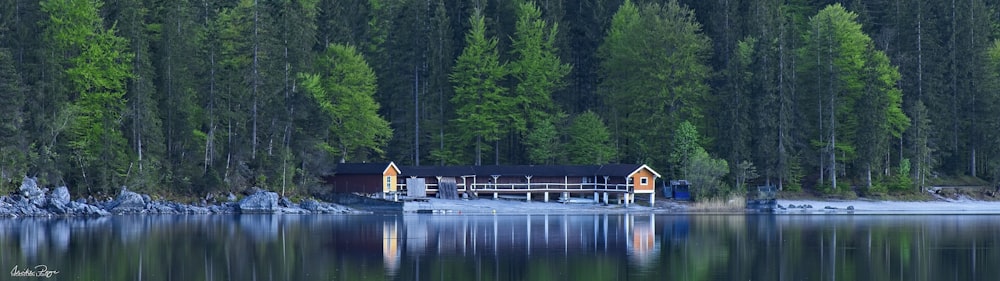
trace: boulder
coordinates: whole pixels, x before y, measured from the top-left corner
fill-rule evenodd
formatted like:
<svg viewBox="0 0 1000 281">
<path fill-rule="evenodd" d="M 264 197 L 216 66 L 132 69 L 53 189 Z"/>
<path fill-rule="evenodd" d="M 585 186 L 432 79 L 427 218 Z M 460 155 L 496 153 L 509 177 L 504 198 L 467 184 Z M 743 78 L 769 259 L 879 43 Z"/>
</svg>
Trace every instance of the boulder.
<svg viewBox="0 0 1000 281">
<path fill-rule="evenodd" d="M 301 204 L 300 204 L 303 209 L 314 212 L 320 211 L 322 207 L 318 201 L 311 199 L 307 199 L 303 200 Z"/>
<path fill-rule="evenodd" d="M 237 200 L 237 196 L 230 192 L 227 197 L 228 202 L 236 202 Z"/>
<path fill-rule="evenodd" d="M 71 213 L 75 215 L 90 216 L 105 216 L 110 214 L 110 213 L 102 209 L 92 205 L 75 202 L 72 202 L 66 205 Z"/>
<path fill-rule="evenodd" d="M 147 205 L 142 195 L 128 190 L 124 187 L 122 187 L 120 194 L 113 200 L 105 205 L 105 209 L 110 212 L 115 214 L 136 213 L 143 213 L 146 209 Z"/>
<path fill-rule="evenodd" d="M 279 206 L 278 204 L 279 198 L 278 194 L 274 192 L 259 191 L 246 197 L 238 203 L 238 210 L 242 213 L 273 213 L 277 211 Z"/>
<path fill-rule="evenodd" d="M 292 202 L 286 197 L 281 197 L 279 200 L 279 206 L 287 208 L 299 208 L 298 204 L 296 204 Z"/>
<path fill-rule="evenodd" d="M 34 178 L 25 177 L 23 180 L 19 190 L 21 195 L 25 198 L 29 200 L 33 204 L 38 205 L 42 205 L 44 202 L 44 197 L 46 190 L 39 188 L 37 184 L 37 180 Z"/>
<path fill-rule="evenodd" d="M 53 191 L 49 196 L 50 200 L 57 201 L 63 205 L 69 204 L 70 200 L 70 194 L 66 186 L 61 186 L 54 189 Z"/>
<path fill-rule="evenodd" d="M 853 205 L 851 205 L 847 207 L 847 210 L 854 210 L 855 208 L 854 209 Z"/>
</svg>

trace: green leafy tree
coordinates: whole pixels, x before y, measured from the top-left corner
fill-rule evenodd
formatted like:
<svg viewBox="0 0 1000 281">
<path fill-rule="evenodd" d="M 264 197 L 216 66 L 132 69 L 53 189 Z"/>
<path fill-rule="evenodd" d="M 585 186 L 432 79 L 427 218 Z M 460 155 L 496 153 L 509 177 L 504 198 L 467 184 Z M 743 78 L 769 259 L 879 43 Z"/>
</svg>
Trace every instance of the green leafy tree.
<svg viewBox="0 0 1000 281">
<path fill-rule="evenodd" d="M 722 178 L 730 171 L 726 160 L 713 158 L 702 148 L 697 147 L 685 162 L 682 172 L 687 180 L 691 183 L 693 195 L 695 200 L 703 200 L 726 195 L 729 191 Z"/>
<path fill-rule="evenodd" d="M 503 122 L 511 120 L 509 116 L 511 104 L 510 98 L 503 95 L 506 90 L 500 83 L 506 75 L 505 66 L 500 62 L 496 47 L 497 38 L 486 38 L 485 19 L 478 10 L 470 19 L 471 28 L 466 35 L 466 45 L 461 54 L 456 61 L 450 79 L 454 87 L 454 95 L 451 99 L 451 103 L 455 106 L 456 117 L 454 121 L 459 139 L 463 142 L 473 141 L 474 145 L 475 165 L 481 165 L 484 142 L 498 141 L 502 133 Z"/>
<path fill-rule="evenodd" d="M 154 81 L 155 77 L 150 48 L 150 29 L 158 26 L 146 21 L 149 11 L 143 1 L 128 0 L 111 2 L 107 8 L 116 17 L 110 18 L 119 26 L 118 35 L 128 40 L 128 52 L 134 54 L 130 70 L 133 74 L 127 82 L 127 89 L 125 97 L 127 104 L 126 110 L 123 115 L 123 132 L 127 140 L 130 153 L 135 155 L 134 162 L 129 164 L 133 167 L 126 184 L 135 189 L 148 191 L 160 186 L 161 167 L 165 149 L 165 140 L 162 131 L 162 121 L 155 96 L 156 88 Z"/>
<path fill-rule="evenodd" d="M 514 80 L 513 97 L 517 105 L 518 112 L 514 122 L 515 130 L 526 137 L 525 143 L 527 152 L 531 161 L 538 164 L 538 156 L 552 153 L 555 128 L 553 124 L 558 114 L 559 110 L 552 99 L 552 94 L 564 86 L 563 78 L 570 72 L 570 66 L 562 63 L 556 52 L 555 43 L 558 32 L 558 25 L 546 23 L 541 17 L 541 12 L 534 2 L 528 1 L 518 5 L 517 18 L 511 53 L 514 59 L 509 65 L 511 75 Z M 543 157 L 545 162 L 551 161 L 551 157 Z M 550 139 L 542 142 L 546 138 Z"/>
<path fill-rule="evenodd" d="M 710 52 L 710 39 L 701 32 L 701 26 L 695 19 L 693 11 L 671 0 L 665 4 L 647 4 L 639 8 L 630 1 L 626 1 L 614 16 L 607 36 L 599 51 L 605 76 L 600 87 L 609 108 L 609 119 L 625 160 L 663 165 L 668 163 L 667 155 L 673 144 L 663 141 L 663 136 L 669 136 L 681 119 L 698 123 L 702 116 L 704 104 L 709 91 L 706 80 L 712 72 L 706 61 Z"/>
<path fill-rule="evenodd" d="M 820 120 L 813 130 L 818 138 L 811 141 L 819 151 L 820 181 L 826 176 L 830 178 L 830 187 L 837 188 L 837 177 L 850 170 L 845 164 L 853 163 L 855 171 L 865 171 L 867 186 L 872 186 L 871 170 L 880 166 L 890 138 L 899 138 L 910 122 L 901 109 L 902 93 L 897 87 L 900 76 L 896 68 L 890 64 L 887 56 L 874 48 L 871 38 L 864 34 L 855 14 L 846 10 L 837 3 L 825 8 L 810 20 L 810 27 L 804 39 L 805 47 L 800 51 L 805 73 L 809 78 L 806 86 L 811 88 L 811 101 L 817 110 L 811 112 L 809 120 Z M 846 166 L 838 169 L 841 164 Z"/>
<path fill-rule="evenodd" d="M 698 132 L 694 125 L 687 121 L 680 123 L 672 134 L 673 138 L 671 143 L 673 143 L 668 159 L 671 171 L 675 171 L 671 175 L 680 178 L 687 176 L 682 173 L 678 173 L 685 167 L 687 161 L 692 158 L 696 151 L 703 148 L 699 145 L 700 137 Z"/>
<path fill-rule="evenodd" d="M 121 130 L 122 115 L 126 107 L 125 95 L 127 80 L 132 77 L 132 55 L 128 53 L 128 40 L 115 34 L 115 27 L 106 30 L 98 13 L 102 3 L 91 1 L 76 1 L 69 3 L 58 1 L 46 1 L 41 6 L 50 16 L 50 24 L 47 29 L 47 35 L 60 47 L 74 52 L 66 73 L 78 95 L 71 105 L 63 110 L 76 116 L 70 125 L 71 137 L 69 145 L 72 149 L 74 163 L 77 169 L 79 183 L 89 188 L 112 190 L 114 186 L 121 183 L 129 167 L 127 144 Z"/>
<path fill-rule="evenodd" d="M 374 99 L 376 80 L 374 72 L 364 59 L 353 46 L 333 44 L 328 47 L 325 54 L 319 58 L 317 69 L 319 74 L 300 74 L 299 77 L 303 86 L 323 111 L 332 121 L 329 125 L 330 133 L 327 150 L 340 157 L 341 162 L 370 160 L 372 152 L 380 155 L 384 153 L 384 146 L 393 135 L 388 123 L 378 113 L 379 105 Z"/>
<path fill-rule="evenodd" d="M 569 163 L 574 165 L 597 164 L 602 164 L 614 162 L 616 154 L 615 149 L 611 142 L 611 137 L 607 127 L 598 115 L 591 111 L 586 111 L 575 118 L 568 129 L 567 133 L 569 141 L 565 146 L 566 157 Z"/>
</svg>

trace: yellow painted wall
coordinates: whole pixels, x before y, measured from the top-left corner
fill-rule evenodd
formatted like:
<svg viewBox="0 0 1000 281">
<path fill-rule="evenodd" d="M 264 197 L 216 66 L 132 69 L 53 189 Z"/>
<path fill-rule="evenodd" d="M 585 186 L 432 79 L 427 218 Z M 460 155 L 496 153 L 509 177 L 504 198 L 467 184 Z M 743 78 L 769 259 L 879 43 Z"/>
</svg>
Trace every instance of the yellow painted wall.
<svg viewBox="0 0 1000 281">
<path fill-rule="evenodd" d="M 634 187 L 634 191 L 637 193 L 649 193 L 655 191 L 655 176 L 652 172 L 645 168 L 643 168 L 633 175 L 632 180 Z M 648 181 L 646 185 L 641 185 L 641 178 L 646 177 Z"/>
<path fill-rule="evenodd" d="M 398 180 L 397 179 L 398 174 L 395 169 L 389 167 L 383 175 L 383 192 L 393 192 L 397 191 L 397 184 Z M 389 178 L 387 183 L 386 177 L 390 177 Z M 386 187 L 388 183 L 388 189 Z"/>
</svg>

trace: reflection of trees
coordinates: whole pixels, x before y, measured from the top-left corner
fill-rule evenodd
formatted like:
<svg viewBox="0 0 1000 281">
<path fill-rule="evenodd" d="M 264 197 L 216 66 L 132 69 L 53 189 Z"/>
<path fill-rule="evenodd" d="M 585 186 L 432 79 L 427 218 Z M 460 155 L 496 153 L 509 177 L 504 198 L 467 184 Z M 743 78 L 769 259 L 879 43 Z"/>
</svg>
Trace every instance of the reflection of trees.
<svg viewBox="0 0 1000 281">
<path fill-rule="evenodd" d="M 921 217 L 917 216 L 849 216 L 639 215 L 421 216 L 276 216 L 254 217 L 214 216 L 120 216 L 91 219 L 0 219 L 0 265 L 28 265 L 42 263 L 81 280 L 126 280 L 135 279 L 160 280 L 374 280 L 386 279 L 509 280 L 863 280 L 987 280 L 999 274 L 1000 223 L 990 216 Z"/>
</svg>

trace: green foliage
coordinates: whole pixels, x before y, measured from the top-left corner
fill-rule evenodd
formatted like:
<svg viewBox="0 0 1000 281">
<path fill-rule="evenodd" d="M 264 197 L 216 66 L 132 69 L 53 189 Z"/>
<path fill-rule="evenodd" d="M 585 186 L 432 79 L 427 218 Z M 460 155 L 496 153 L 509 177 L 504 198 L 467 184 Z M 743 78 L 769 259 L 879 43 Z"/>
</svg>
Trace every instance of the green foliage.
<svg viewBox="0 0 1000 281">
<path fill-rule="evenodd" d="M 616 143 L 621 145 L 622 159 L 659 165 L 673 164 L 669 159 L 671 143 L 663 142 L 663 136 L 668 136 L 682 120 L 700 121 L 704 111 L 704 103 L 709 92 L 709 88 L 705 81 L 711 74 L 711 69 L 707 64 L 711 44 L 709 38 L 701 33 L 701 25 L 696 21 L 692 10 L 671 0 L 664 4 L 646 4 L 639 7 L 627 0 L 614 16 L 604 42 L 598 53 L 602 60 L 602 69 L 605 76 L 599 88 L 609 109 L 607 117 L 615 131 Z"/>
<path fill-rule="evenodd" d="M 542 126 L 550 126 L 557 112 L 556 106 L 550 95 L 564 86 L 563 78 L 570 72 L 570 66 L 562 63 L 556 54 L 557 50 L 554 45 L 558 32 L 558 24 L 547 24 L 541 17 L 541 12 L 531 0 L 518 5 L 518 16 L 515 33 L 511 45 L 511 53 L 514 59 L 509 65 L 510 73 L 516 84 L 513 96 L 520 112 L 514 120 L 515 128 L 521 132 L 543 129 Z M 530 143 L 528 150 L 534 149 Z"/>
<path fill-rule="evenodd" d="M 896 192 L 913 191 L 913 182 L 910 176 L 911 169 L 911 165 L 909 159 L 903 159 L 900 164 L 894 176 L 888 178 L 888 190 Z"/>
<path fill-rule="evenodd" d="M 0 100 L 4 101 L 0 105 L 0 130 L 0 190 L 7 190 L 3 188 L 17 184 L 26 174 L 28 165 L 26 139 L 22 131 L 25 117 L 23 111 L 26 98 L 20 75 L 14 67 L 11 55 L 8 49 L 0 48 Z"/>
<path fill-rule="evenodd" d="M 534 129 L 527 133 L 524 141 L 527 146 L 528 159 L 533 164 L 557 164 L 557 160 L 561 157 L 560 153 L 562 150 L 558 139 L 559 135 L 554 124 L 546 120 L 543 120 L 536 124 Z"/>
<path fill-rule="evenodd" d="M 736 179 L 736 183 L 733 188 L 740 191 L 745 190 L 745 185 L 748 180 L 752 180 L 757 178 L 760 176 L 757 172 L 756 166 L 751 162 L 744 160 L 737 164 L 734 168 L 732 172 L 734 173 L 733 177 Z"/>
<path fill-rule="evenodd" d="M 392 136 L 392 130 L 387 122 L 378 114 L 379 105 L 374 99 L 376 83 L 374 73 L 362 57 L 353 46 L 333 44 L 327 48 L 325 55 L 320 57 L 318 64 L 319 74 L 300 74 L 299 77 L 304 88 L 311 95 L 322 111 L 328 115 L 332 122 L 328 126 L 331 133 L 329 142 L 331 150 L 344 161 L 363 161 L 369 159 L 369 151 L 379 155 L 384 153 L 383 147 Z"/>
<path fill-rule="evenodd" d="M 679 124 L 673 133 L 673 137 L 671 151 L 669 157 L 669 164 L 676 169 L 683 169 L 687 163 L 699 149 L 703 150 L 699 143 L 700 136 L 694 125 L 687 121 L 684 121 Z M 683 173 L 674 175 L 678 178 L 685 178 L 687 175 Z"/>
<path fill-rule="evenodd" d="M 727 185 L 722 181 L 722 177 L 730 172 L 727 162 L 725 160 L 713 158 L 703 149 L 698 147 L 685 162 L 682 172 L 687 180 L 691 183 L 691 191 L 695 200 L 704 200 L 726 196 L 731 191 Z"/>
<path fill-rule="evenodd" d="M 451 99 L 451 103 L 455 106 L 456 117 L 453 121 L 457 136 L 462 143 L 474 142 L 475 148 L 475 165 L 481 165 L 482 159 L 483 143 L 497 141 L 500 137 L 504 123 L 513 120 L 511 108 L 513 102 L 510 98 L 503 95 L 506 90 L 500 83 L 507 74 L 504 64 L 500 63 L 497 48 L 497 38 L 487 39 L 486 32 L 485 19 L 478 10 L 469 20 L 471 27 L 465 37 L 466 45 L 461 54 L 457 59 L 453 68 L 450 80 L 454 86 L 454 95 Z"/>
<path fill-rule="evenodd" d="M 80 1 L 47 1 L 42 3 L 42 9 L 50 15 L 45 35 L 57 46 L 72 53 L 66 74 L 78 95 L 71 105 L 62 110 L 72 112 L 73 120 L 69 127 L 72 133 L 69 142 L 81 184 L 89 188 L 111 190 L 120 183 L 128 170 L 128 150 L 121 129 L 121 120 L 125 107 L 126 81 L 133 76 L 131 67 L 132 55 L 127 52 L 128 40 L 115 35 L 115 26 L 104 30 L 98 12 L 102 2 Z"/>
<path fill-rule="evenodd" d="M 611 137 L 607 127 L 598 115 L 591 111 L 586 111 L 575 118 L 567 130 L 569 141 L 565 147 L 566 156 L 568 163 L 577 165 L 592 164 L 602 164 L 614 162 L 616 155 L 615 149 L 611 142 Z"/>
<path fill-rule="evenodd" d="M 856 170 L 870 172 L 877 169 L 891 137 L 899 138 L 910 122 L 901 109 L 902 93 L 897 86 L 900 76 L 897 69 L 889 64 L 889 60 L 883 52 L 876 50 L 870 37 L 863 33 L 856 14 L 848 11 L 837 3 L 825 8 L 810 20 L 810 27 L 804 38 L 805 44 L 800 52 L 805 74 L 810 77 L 805 86 L 810 87 L 812 95 L 803 101 L 814 104 L 818 111 L 809 113 L 809 120 L 821 120 L 813 128 L 819 138 L 811 141 L 821 152 L 820 162 L 828 168 L 830 174 L 838 174 L 836 167 L 841 164 L 854 163 Z M 831 181 L 836 183 L 836 177 L 830 176 Z"/>
</svg>

